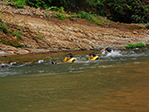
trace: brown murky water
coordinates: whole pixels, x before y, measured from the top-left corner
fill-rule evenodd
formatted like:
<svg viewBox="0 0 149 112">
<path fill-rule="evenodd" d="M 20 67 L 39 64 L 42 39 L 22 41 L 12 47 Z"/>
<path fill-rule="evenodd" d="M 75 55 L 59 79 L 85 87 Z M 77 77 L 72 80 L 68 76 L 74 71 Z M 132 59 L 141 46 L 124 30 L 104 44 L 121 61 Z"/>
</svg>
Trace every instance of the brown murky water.
<svg viewBox="0 0 149 112">
<path fill-rule="evenodd" d="M 135 59 L 132 56 L 132 60 L 122 61 L 117 61 L 93 63 L 57 65 L 41 65 L 25 67 L 15 69 L 15 70 L 26 69 L 26 72 L 29 68 L 34 71 L 43 67 L 45 71 L 48 68 L 56 71 L 56 69 L 61 72 L 45 73 L 37 73 L 25 74 L 17 75 L 2 77 L 0 79 L 0 112 L 149 112 L 149 56 L 145 56 L 143 57 L 139 57 Z M 67 70 L 60 70 L 65 69 Z"/>
</svg>

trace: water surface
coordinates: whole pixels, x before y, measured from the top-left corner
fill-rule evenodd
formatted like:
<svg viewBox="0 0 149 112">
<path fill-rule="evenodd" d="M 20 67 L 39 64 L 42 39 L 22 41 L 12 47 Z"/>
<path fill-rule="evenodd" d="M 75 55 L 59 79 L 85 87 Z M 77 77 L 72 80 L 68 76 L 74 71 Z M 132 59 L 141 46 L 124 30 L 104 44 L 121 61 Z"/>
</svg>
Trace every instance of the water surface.
<svg viewBox="0 0 149 112">
<path fill-rule="evenodd" d="M 97 50 L 96 52 L 105 62 L 101 62 L 91 63 L 87 61 L 88 55 L 90 51 L 78 52 L 74 52 L 77 62 L 81 61 L 85 61 L 84 63 L 64 64 L 56 65 L 52 65 L 50 61 L 62 61 L 64 57 L 67 53 L 63 53 L 40 55 L 28 56 L 12 58 L 12 57 L 7 58 L 8 62 L 2 65 L 0 69 L 0 108 L 2 112 L 67 112 L 148 112 L 149 110 L 149 57 L 149 50 L 138 50 L 136 51 L 116 51 L 112 54 L 107 56 L 100 54 Z M 21 64 L 19 60 L 24 60 Z"/>
</svg>

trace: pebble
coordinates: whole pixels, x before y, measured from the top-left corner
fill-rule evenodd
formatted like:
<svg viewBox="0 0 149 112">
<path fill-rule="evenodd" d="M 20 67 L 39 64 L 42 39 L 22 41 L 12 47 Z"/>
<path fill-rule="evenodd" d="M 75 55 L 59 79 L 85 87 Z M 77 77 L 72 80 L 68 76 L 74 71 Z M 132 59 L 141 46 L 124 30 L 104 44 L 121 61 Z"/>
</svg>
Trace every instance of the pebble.
<svg viewBox="0 0 149 112">
<path fill-rule="evenodd" d="M 139 32 L 133 31 L 133 34 L 137 34 Z"/>
</svg>

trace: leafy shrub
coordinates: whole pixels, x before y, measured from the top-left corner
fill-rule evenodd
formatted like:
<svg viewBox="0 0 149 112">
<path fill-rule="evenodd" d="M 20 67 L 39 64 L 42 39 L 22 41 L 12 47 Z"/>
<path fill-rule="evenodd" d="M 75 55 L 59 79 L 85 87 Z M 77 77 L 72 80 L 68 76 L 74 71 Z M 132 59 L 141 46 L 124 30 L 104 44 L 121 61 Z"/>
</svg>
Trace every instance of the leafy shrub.
<svg viewBox="0 0 149 112">
<path fill-rule="evenodd" d="M 24 7 L 26 4 L 26 0 L 17 0 L 13 2 L 15 7 L 18 8 L 24 8 Z"/>
<path fill-rule="evenodd" d="M 125 47 L 128 49 L 132 48 L 136 48 L 136 45 L 132 44 L 129 44 Z"/>
<path fill-rule="evenodd" d="M 66 17 L 65 14 L 58 14 L 56 18 L 63 20 L 67 18 Z"/>
<path fill-rule="evenodd" d="M 6 23 L 4 23 L 0 22 L 0 32 L 3 33 L 7 33 L 8 31 L 8 27 Z"/>
<path fill-rule="evenodd" d="M 72 15 L 72 17 L 76 18 L 80 18 L 85 19 L 91 21 L 96 21 L 97 20 L 93 14 L 88 13 L 84 11 L 81 11 L 77 14 Z"/>
<path fill-rule="evenodd" d="M 102 26 L 104 25 L 100 22 L 102 21 L 97 21 L 94 23 L 100 26 Z"/>
<path fill-rule="evenodd" d="M 147 23 L 146 28 L 149 29 L 149 23 Z"/>
<path fill-rule="evenodd" d="M 79 14 L 74 13 L 72 16 L 72 17 L 77 18 L 81 18 L 81 15 Z"/>
<path fill-rule="evenodd" d="M 145 47 L 146 45 L 142 43 L 138 43 L 134 46 L 141 48 L 141 47 Z"/>
<path fill-rule="evenodd" d="M 46 9 L 46 10 L 50 11 L 48 10 L 54 10 L 54 11 L 58 10 L 58 7 L 54 6 L 52 6 Z"/>
</svg>

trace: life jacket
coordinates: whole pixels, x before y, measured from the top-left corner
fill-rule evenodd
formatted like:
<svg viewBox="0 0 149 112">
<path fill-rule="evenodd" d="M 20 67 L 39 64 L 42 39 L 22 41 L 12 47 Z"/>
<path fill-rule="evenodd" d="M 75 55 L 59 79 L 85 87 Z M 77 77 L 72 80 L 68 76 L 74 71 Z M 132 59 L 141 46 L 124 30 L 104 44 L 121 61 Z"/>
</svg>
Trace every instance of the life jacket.
<svg viewBox="0 0 149 112">
<path fill-rule="evenodd" d="M 75 59 L 73 56 L 71 59 L 67 60 L 67 57 L 65 57 L 64 62 L 72 63 Z"/>
<path fill-rule="evenodd" d="M 100 57 L 98 56 L 93 57 L 91 60 L 89 57 L 89 60 L 94 61 Z"/>
</svg>

